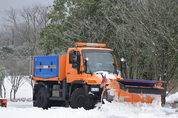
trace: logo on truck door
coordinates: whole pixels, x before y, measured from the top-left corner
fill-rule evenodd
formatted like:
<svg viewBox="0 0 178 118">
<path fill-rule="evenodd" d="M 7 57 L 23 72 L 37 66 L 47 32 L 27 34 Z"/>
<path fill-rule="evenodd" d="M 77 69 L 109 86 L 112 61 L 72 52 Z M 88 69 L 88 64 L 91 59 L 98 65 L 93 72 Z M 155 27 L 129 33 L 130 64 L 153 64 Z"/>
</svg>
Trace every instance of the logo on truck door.
<svg viewBox="0 0 178 118">
<path fill-rule="evenodd" d="M 35 69 L 51 69 L 56 68 L 56 65 L 40 65 L 35 67 L 37 68 Z"/>
</svg>

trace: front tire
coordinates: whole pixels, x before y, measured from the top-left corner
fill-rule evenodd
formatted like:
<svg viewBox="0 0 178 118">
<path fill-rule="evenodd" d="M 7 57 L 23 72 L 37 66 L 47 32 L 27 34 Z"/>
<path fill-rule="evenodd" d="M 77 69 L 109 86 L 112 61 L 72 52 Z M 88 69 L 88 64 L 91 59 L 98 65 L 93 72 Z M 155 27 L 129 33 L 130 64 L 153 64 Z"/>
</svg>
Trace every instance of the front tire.
<svg viewBox="0 0 178 118">
<path fill-rule="evenodd" d="M 73 108 L 81 108 L 82 107 L 87 110 L 95 108 L 94 107 L 94 101 L 92 97 L 86 96 L 83 88 L 78 88 L 74 90 L 71 96 L 70 101 L 70 106 Z"/>
<path fill-rule="evenodd" d="M 36 99 L 36 103 L 38 107 L 42 107 L 44 109 L 48 109 L 48 101 L 47 94 L 44 88 L 42 86 L 38 91 Z"/>
</svg>

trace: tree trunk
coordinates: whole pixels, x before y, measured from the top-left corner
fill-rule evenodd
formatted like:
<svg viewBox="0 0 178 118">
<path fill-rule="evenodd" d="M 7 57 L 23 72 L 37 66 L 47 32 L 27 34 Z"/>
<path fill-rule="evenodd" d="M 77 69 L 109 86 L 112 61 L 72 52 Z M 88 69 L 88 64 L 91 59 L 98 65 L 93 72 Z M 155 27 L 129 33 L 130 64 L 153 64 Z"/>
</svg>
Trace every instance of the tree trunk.
<svg viewBox="0 0 178 118">
<path fill-rule="evenodd" d="M 161 105 L 164 106 L 166 102 L 166 98 L 165 100 L 166 96 L 167 95 L 161 95 Z M 164 83 L 163 85 L 164 89 L 166 89 L 167 83 Z"/>
<path fill-rule="evenodd" d="M 4 98 L 6 98 L 6 90 L 4 85 L 3 84 L 4 94 Z"/>
<path fill-rule="evenodd" d="M 10 95 L 10 101 L 12 101 L 12 90 L 11 88 Z"/>
<path fill-rule="evenodd" d="M 161 95 L 161 104 L 163 108 L 166 102 L 165 97 L 166 99 L 166 95 Z"/>
<path fill-rule="evenodd" d="M 2 95 L 2 85 L 0 85 L 0 98 L 4 97 Z"/>
<path fill-rule="evenodd" d="M 15 89 L 14 91 L 14 101 L 16 99 L 16 95 L 17 91 Z"/>
</svg>

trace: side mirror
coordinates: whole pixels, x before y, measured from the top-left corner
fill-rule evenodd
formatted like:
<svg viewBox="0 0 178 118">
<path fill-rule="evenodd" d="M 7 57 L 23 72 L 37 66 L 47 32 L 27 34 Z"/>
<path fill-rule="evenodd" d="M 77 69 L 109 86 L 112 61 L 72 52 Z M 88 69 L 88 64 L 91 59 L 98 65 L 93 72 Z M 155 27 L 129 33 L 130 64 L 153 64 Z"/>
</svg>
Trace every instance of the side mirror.
<svg viewBox="0 0 178 118">
<path fill-rule="evenodd" d="M 126 60 L 123 56 L 121 59 L 121 71 L 125 69 L 126 69 Z"/>
<path fill-rule="evenodd" d="M 72 68 L 77 68 L 77 73 L 80 74 L 81 73 L 80 68 L 80 60 L 81 62 L 80 57 L 80 52 L 78 51 L 70 51 L 69 54 L 69 63 L 72 64 Z"/>
<path fill-rule="evenodd" d="M 72 64 L 72 67 L 75 68 L 77 67 L 77 58 L 76 51 L 70 51 L 69 54 L 69 63 Z"/>
<path fill-rule="evenodd" d="M 77 61 L 77 57 L 75 53 L 77 53 L 75 51 L 71 51 L 70 53 L 69 51 L 69 63 L 72 64 L 76 63 Z"/>
</svg>

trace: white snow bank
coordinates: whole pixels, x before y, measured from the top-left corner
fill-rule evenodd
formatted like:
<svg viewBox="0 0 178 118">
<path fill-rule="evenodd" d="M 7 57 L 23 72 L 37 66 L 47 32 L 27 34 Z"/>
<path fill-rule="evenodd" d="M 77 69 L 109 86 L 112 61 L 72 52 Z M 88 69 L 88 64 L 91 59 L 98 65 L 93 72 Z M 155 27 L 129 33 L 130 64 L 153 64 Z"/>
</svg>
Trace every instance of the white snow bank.
<svg viewBox="0 0 178 118">
<path fill-rule="evenodd" d="M 93 74 L 95 74 L 102 80 L 103 79 L 102 74 L 104 77 L 105 75 L 107 79 L 116 79 L 116 77 L 113 73 L 109 73 L 106 71 L 98 71 Z"/>
<path fill-rule="evenodd" d="M 141 103 L 137 103 L 133 105 L 131 103 L 123 102 L 125 103 L 119 102 L 114 102 L 110 103 L 105 101 L 105 104 L 102 105 L 100 109 L 97 106 L 95 109 L 89 110 L 87 111 L 82 108 L 77 109 L 73 109 L 69 107 L 68 108 L 62 107 L 54 107 L 47 109 L 49 110 L 44 110 L 41 108 L 33 107 L 32 102 L 12 102 L 8 101 L 7 106 L 7 108 L 4 108 L 0 107 L 0 117 L 5 118 L 60 118 L 76 118 L 74 117 L 81 118 L 178 118 L 178 112 L 174 112 L 177 110 L 175 109 L 161 107 L 161 105 L 154 102 L 151 104 Z M 32 97 L 32 90 L 30 85 L 27 81 L 19 89 L 17 93 L 17 98 L 22 98 L 26 97 L 27 98 Z M 7 98 L 9 98 L 9 91 L 11 87 L 9 82 L 5 80 L 5 84 L 7 92 Z M 177 99 L 178 93 L 171 95 L 166 98 L 169 101 L 173 101 L 171 100 Z"/>
<path fill-rule="evenodd" d="M 24 79 L 23 83 L 18 90 L 16 94 L 16 98 L 32 98 L 32 95 L 33 91 L 31 86 L 29 82 L 28 83 L 26 79 Z M 10 81 L 6 78 L 5 77 L 4 83 L 6 90 L 6 98 L 9 99 L 10 99 L 10 92 L 12 87 Z M 4 91 L 3 92 L 4 94 Z"/>
<path fill-rule="evenodd" d="M 178 92 L 174 93 L 176 94 L 168 95 L 166 98 L 166 102 L 171 103 L 175 101 L 178 101 Z"/>
<path fill-rule="evenodd" d="M 32 106 L 32 102 L 8 102 L 8 107 L 6 108 L 0 108 L 0 115 L 4 117 L 5 118 L 13 118 L 11 117 L 18 118 L 60 118 L 75 118 L 73 117 L 82 118 L 178 118 L 178 113 L 175 112 L 175 109 L 171 109 L 160 107 L 159 105 L 138 103 L 133 106 L 131 103 L 121 103 L 115 102 L 109 103 L 105 101 L 105 105 L 104 103 L 101 108 L 97 108 L 90 110 L 87 111 L 82 108 L 76 109 L 61 107 L 54 107 L 47 109 L 49 110 L 44 110 L 40 108 L 34 107 Z"/>
</svg>

